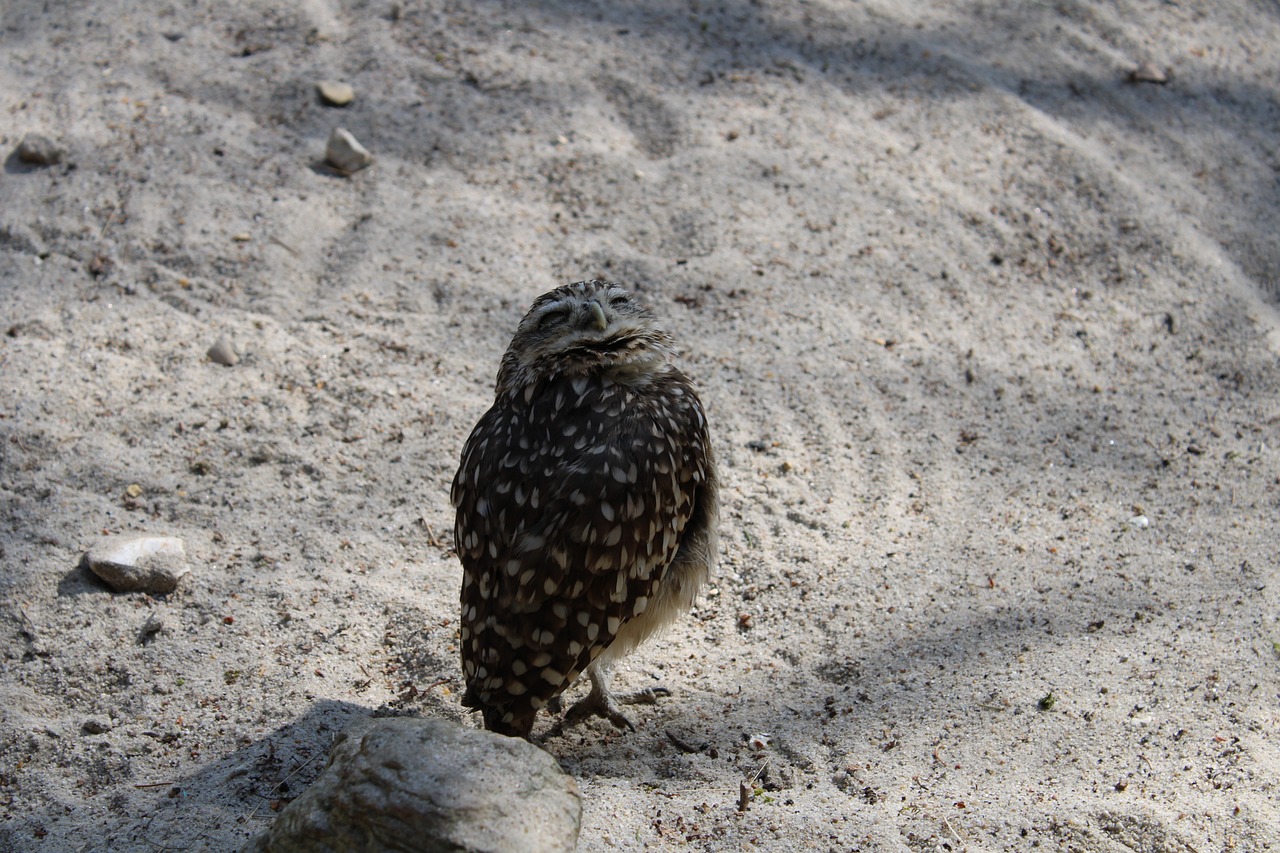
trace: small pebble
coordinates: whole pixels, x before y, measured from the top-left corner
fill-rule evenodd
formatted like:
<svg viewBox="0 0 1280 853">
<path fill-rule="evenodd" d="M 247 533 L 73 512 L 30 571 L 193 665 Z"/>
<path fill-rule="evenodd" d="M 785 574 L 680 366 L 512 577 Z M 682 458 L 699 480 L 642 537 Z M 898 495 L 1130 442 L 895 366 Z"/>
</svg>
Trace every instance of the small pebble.
<svg viewBox="0 0 1280 853">
<path fill-rule="evenodd" d="M 164 620 L 158 613 L 152 613 L 148 618 L 139 631 L 138 636 L 138 642 L 142 645 L 147 645 L 155 639 L 155 635 L 159 633 L 164 627 Z"/>
<path fill-rule="evenodd" d="M 90 570 L 115 590 L 121 592 L 169 593 L 175 589 L 179 581 L 189 570 L 182 540 L 175 537 L 151 536 L 109 537 L 86 553 L 85 560 Z"/>
<path fill-rule="evenodd" d="M 43 166 L 51 166 L 62 162 L 66 154 L 66 150 L 48 137 L 35 133 L 29 133 L 23 139 L 16 150 L 19 160 L 30 165 Z"/>
<path fill-rule="evenodd" d="M 332 131 L 326 146 L 326 161 L 338 169 L 348 174 L 358 171 L 372 164 L 373 158 L 369 151 L 362 146 L 349 131 L 342 128 L 337 128 Z"/>
<path fill-rule="evenodd" d="M 115 262 L 109 252 L 97 252 L 89 261 L 87 265 L 87 271 L 95 278 L 99 278 L 110 274 L 115 266 Z"/>
<path fill-rule="evenodd" d="M 348 84 L 334 81 L 323 81 L 317 84 L 317 90 L 323 102 L 329 106 L 343 107 L 349 104 L 354 100 L 355 94 L 353 87 Z"/>
<path fill-rule="evenodd" d="M 1144 83 L 1163 84 L 1168 81 L 1168 76 L 1166 72 L 1151 62 L 1143 62 L 1129 72 L 1129 81 L 1135 83 Z"/>
<path fill-rule="evenodd" d="M 223 335 L 219 337 L 207 352 L 208 358 L 215 363 L 226 366 L 233 366 L 238 363 L 239 357 L 236 348 L 227 336 Z"/>
<path fill-rule="evenodd" d="M 100 718 L 89 718 L 82 723 L 82 731 L 86 734 L 102 734 L 110 731 L 112 727 L 110 723 Z"/>
</svg>

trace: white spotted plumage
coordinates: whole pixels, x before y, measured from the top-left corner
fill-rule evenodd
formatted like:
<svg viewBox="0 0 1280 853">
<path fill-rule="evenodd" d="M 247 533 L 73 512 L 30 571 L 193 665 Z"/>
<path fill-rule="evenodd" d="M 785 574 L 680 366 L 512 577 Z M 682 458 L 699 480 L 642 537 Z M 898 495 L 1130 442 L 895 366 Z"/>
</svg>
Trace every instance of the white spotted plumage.
<svg viewBox="0 0 1280 853">
<path fill-rule="evenodd" d="M 461 593 L 461 656 L 466 685 L 463 703 L 482 712 L 487 729 L 528 737 L 537 711 L 585 671 L 593 681 L 592 696 L 614 723 L 625 722 L 608 691 L 607 666 L 691 606 L 713 561 L 718 510 L 714 464 L 701 403 L 685 375 L 675 365 L 674 343 L 648 311 L 617 285 L 594 281 L 566 285 L 537 298 L 521 322 L 500 366 L 493 405 L 479 421 L 465 445 L 451 494 L 456 511 L 455 543 L 464 571 Z"/>
</svg>

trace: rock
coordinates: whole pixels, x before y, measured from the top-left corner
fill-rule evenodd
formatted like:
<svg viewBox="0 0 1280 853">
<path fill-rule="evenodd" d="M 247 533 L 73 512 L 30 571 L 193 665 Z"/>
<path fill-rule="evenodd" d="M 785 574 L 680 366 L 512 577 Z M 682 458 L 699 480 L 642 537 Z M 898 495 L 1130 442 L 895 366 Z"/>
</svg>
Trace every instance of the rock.
<svg viewBox="0 0 1280 853">
<path fill-rule="evenodd" d="M 340 735 L 318 780 L 282 811 L 273 826 L 242 849 L 242 853 L 317 853 L 398 851 L 569 851 L 575 848 L 581 820 L 581 797 L 576 784 L 549 754 L 524 740 L 502 736 L 436 719 L 390 718 L 359 722 Z"/>
<path fill-rule="evenodd" d="M 236 348 L 227 336 L 221 335 L 207 352 L 207 357 L 213 362 L 226 366 L 233 366 L 239 362 L 239 357 Z"/>
<path fill-rule="evenodd" d="M 86 553 L 85 560 L 90 570 L 115 590 L 121 592 L 167 593 L 173 591 L 182 577 L 189 572 L 182 540 L 175 537 L 151 536 L 110 537 Z"/>
<path fill-rule="evenodd" d="M 362 146 L 349 131 L 342 128 L 335 128 L 330 135 L 326 147 L 326 161 L 338 169 L 349 174 L 367 167 L 373 162 L 373 158 L 369 151 Z"/>
<path fill-rule="evenodd" d="M 1151 62 L 1143 62 L 1134 69 L 1129 72 L 1129 82 L 1140 83 L 1165 84 L 1168 80 L 1168 76 L 1166 72 Z"/>
<path fill-rule="evenodd" d="M 158 613 L 152 613 L 140 629 L 138 633 L 137 641 L 141 645 L 148 645 L 154 641 L 155 637 L 160 631 L 164 629 L 164 620 Z"/>
<path fill-rule="evenodd" d="M 20 143 L 16 150 L 19 160 L 30 165 L 43 166 L 53 166 L 63 161 L 67 150 L 46 136 L 35 133 L 28 133 Z"/>
<path fill-rule="evenodd" d="M 87 271 L 95 278 L 99 278 L 110 274 L 115 266 L 115 261 L 109 252 L 96 252 L 93 257 L 89 260 L 86 266 Z"/>
<path fill-rule="evenodd" d="M 346 83 L 331 81 L 323 81 L 317 84 L 317 90 L 323 102 L 329 106 L 343 107 L 349 104 L 354 100 L 355 94 L 353 87 Z"/>
<path fill-rule="evenodd" d="M 112 729 L 110 722 L 99 718 L 89 718 L 84 721 L 81 728 L 82 732 L 89 735 L 106 733 Z"/>
</svg>

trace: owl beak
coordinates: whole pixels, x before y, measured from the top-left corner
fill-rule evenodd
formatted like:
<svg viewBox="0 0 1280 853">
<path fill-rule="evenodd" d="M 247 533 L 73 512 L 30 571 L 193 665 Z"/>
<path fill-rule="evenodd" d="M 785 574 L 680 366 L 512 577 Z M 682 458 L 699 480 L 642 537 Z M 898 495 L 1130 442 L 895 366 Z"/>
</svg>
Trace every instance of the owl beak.
<svg viewBox="0 0 1280 853">
<path fill-rule="evenodd" d="M 587 307 L 592 319 L 593 323 L 599 331 L 604 331 L 608 325 L 606 316 L 599 302 L 593 300 L 587 303 Z"/>
</svg>

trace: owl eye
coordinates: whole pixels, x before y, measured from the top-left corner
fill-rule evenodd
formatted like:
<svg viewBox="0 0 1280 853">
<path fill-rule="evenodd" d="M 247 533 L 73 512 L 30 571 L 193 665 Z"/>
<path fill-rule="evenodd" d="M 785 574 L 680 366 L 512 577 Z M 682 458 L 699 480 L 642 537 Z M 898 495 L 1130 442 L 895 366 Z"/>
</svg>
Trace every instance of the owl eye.
<svg viewBox="0 0 1280 853">
<path fill-rule="evenodd" d="M 609 299 L 609 305 L 612 307 L 617 307 L 629 301 L 629 297 L 624 294 L 616 294 Z"/>
<path fill-rule="evenodd" d="M 568 314 L 568 310 L 562 308 L 548 311 L 541 316 L 538 321 L 538 330 L 546 329 L 564 320 Z"/>
</svg>

